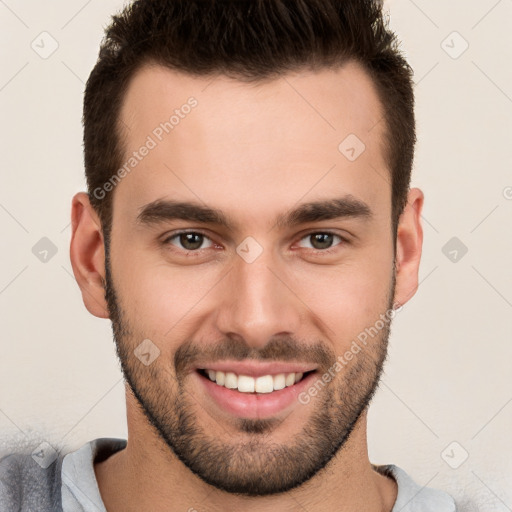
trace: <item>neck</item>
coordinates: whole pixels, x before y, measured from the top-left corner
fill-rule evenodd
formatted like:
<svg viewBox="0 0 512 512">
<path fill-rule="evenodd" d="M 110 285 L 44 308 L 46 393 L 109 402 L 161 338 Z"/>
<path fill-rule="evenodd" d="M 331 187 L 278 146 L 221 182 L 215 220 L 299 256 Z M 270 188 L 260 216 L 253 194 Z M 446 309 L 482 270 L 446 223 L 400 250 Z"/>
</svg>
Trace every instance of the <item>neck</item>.
<svg viewBox="0 0 512 512">
<path fill-rule="evenodd" d="M 207 510 L 211 512 L 223 512 L 227 510 L 243 510 L 247 512 L 264 512 L 278 510 L 289 512 L 299 511 L 318 512 L 328 510 L 351 512 L 363 510 L 370 512 L 391 512 L 397 496 L 397 486 L 395 481 L 374 471 L 368 458 L 366 431 L 367 411 L 362 414 L 348 440 L 326 467 L 301 486 L 285 493 L 260 497 L 249 497 L 231 494 L 206 484 L 188 469 L 172 452 L 166 444 L 142 418 L 143 414 L 137 407 L 128 407 L 128 442 L 126 447 L 102 462 L 93 464 L 101 495 L 108 512 L 133 512 L 143 510 L 163 512 Z"/>
</svg>

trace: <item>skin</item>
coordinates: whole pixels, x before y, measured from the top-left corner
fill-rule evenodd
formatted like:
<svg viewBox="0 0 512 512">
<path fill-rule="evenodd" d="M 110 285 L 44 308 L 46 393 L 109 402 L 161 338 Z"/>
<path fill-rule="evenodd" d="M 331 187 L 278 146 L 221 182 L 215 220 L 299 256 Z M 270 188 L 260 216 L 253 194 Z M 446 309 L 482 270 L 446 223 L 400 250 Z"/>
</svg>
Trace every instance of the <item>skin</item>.
<svg viewBox="0 0 512 512">
<path fill-rule="evenodd" d="M 93 467 L 108 512 L 148 510 L 155 511 L 295 510 L 390 511 L 398 495 L 395 481 L 376 472 L 369 461 L 367 445 L 367 408 L 386 354 L 389 329 L 384 329 L 307 404 L 297 404 L 266 422 L 258 419 L 244 422 L 219 409 L 201 389 L 191 366 L 174 364 L 191 344 L 197 351 L 191 353 L 213 361 L 216 347 L 228 354 L 240 347 L 253 356 L 263 356 L 271 338 L 285 361 L 316 362 L 322 374 L 365 328 L 372 326 L 393 303 L 404 305 L 416 292 L 423 235 L 420 220 L 424 194 L 417 188 L 411 189 L 397 229 L 396 262 L 391 227 L 391 184 L 382 149 L 382 107 L 370 78 L 357 64 L 349 63 L 337 70 L 301 71 L 261 84 L 248 84 L 226 77 L 196 78 L 156 66 L 145 66 L 133 77 L 120 116 L 126 127 L 126 155 L 139 148 L 156 127 L 193 95 L 199 104 L 115 187 L 109 269 L 112 275 L 106 275 L 104 238 L 100 221 L 85 192 L 74 195 L 72 206 L 71 262 L 88 311 L 99 318 L 112 318 L 117 347 L 126 377 L 128 447 Z M 143 225 L 136 220 L 141 208 L 159 198 L 195 201 L 221 210 L 237 221 L 236 230 L 179 220 Z M 370 219 L 348 218 L 313 222 L 293 228 L 276 228 L 275 217 L 302 203 L 339 197 L 347 193 L 367 204 L 373 213 Z M 166 245 L 161 242 L 180 229 L 206 234 L 200 256 L 191 256 L 177 238 Z M 353 163 L 337 149 L 349 133 L 357 134 L 367 148 Z M 146 368 L 132 353 L 142 340 L 149 338 L 160 349 L 160 356 Z M 264 250 L 256 260 L 249 264 L 235 252 L 238 245 L 250 235 Z M 306 235 L 327 231 L 347 238 L 348 243 L 334 236 L 329 256 Z M 241 489 L 262 473 L 270 478 L 259 483 L 259 496 L 230 492 L 229 485 Z M 324 445 L 318 418 L 329 420 L 331 447 Z M 325 454 L 327 459 L 306 478 L 302 469 Z M 177 435 L 178 426 L 196 429 L 195 435 Z M 189 423 L 178 422 L 180 407 L 189 417 Z M 194 458 L 192 448 L 200 447 L 202 456 Z M 271 493 L 280 482 L 287 491 Z"/>
</svg>

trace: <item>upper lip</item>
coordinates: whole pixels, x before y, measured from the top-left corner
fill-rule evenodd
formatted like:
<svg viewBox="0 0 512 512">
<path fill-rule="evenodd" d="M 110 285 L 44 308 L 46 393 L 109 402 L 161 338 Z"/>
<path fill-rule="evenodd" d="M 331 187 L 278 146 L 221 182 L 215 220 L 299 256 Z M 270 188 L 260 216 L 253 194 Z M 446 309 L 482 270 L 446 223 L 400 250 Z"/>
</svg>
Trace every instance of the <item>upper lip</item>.
<svg viewBox="0 0 512 512">
<path fill-rule="evenodd" d="M 197 366 L 197 369 L 202 369 L 227 372 L 232 372 L 238 375 L 244 375 L 254 377 L 258 377 L 271 374 L 270 375 L 294 373 L 303 373 L 317 369 L 317 366 L 311 364 L 303 363 L 273 362 L 264 363 L 251 361 L 228 361 L 207 363 Z"/>
</svg>

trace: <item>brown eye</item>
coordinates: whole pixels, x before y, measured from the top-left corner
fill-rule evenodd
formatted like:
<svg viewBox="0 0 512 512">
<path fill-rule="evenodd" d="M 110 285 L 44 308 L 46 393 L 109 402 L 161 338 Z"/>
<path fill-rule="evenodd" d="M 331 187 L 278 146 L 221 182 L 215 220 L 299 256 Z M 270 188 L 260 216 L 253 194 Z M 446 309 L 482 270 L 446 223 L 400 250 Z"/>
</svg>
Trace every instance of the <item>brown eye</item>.
<svg viewBox="0 0 512 512">
<path fill-rule="evenodd" d="M 336 247 L 338 245 L 342 245 L 339 243 L 334 245 L 334 239 L 338 239 L 342 242 L 346 241 L 344 238 L 336 234 L 329 232 L 315 232 L 309 234 L 302 238 L 302 240 L 307 240 L 310 244 L 309 248 L 323 252 L 329 252 L 329 249 Z"/>
<path fill-rule="evenodd" d="M 201 247 L 206 240 L 210 241 L 209 238 L 202 234 L 197 232 L 182 232 L 173 235 L 164 240 L 164 244 L 170 244 L 186 251 L 196 251 L 203 247 Z M 174 243 L 175 240 L 178 243 Z"/>
</svg>

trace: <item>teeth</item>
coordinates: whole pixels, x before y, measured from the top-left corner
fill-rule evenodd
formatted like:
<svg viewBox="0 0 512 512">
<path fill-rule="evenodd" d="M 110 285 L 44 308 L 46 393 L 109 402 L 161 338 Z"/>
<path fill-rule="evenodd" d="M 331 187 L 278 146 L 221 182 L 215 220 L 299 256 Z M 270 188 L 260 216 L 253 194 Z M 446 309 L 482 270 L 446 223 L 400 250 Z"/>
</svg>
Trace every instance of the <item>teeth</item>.
<svg viewBox="0 0 512 512">
<path fill-rule="evenodd" d="M 255 379 L 251 377 L 242 375 L 241 375 L 239 376 L 238 377 L 238 391 L 243 392 L 254 392 L 255 390 Z M 217 374 L 219 373 L 218 371 Z"/>
<path fill-rule="evenodd" d="M 216 372 L 216 383 L 219 385 L 224 386 L 225 382 L 225 373 L 223 372 Z"/>
<path fill-rule="evenodd" d="M 249 393 L 257 392 L 258 393 L 269 393 L 273 391 L 282 389 L 291 386 L 302 379 L 303 372 L 272 375 L 266 375 L 255 378 L 244 375 L 237 375 L 232 372 L 226 372 L 210 370 L 206 370 L 207 375 L 211 381 L 215 382 L 219 385 L 231 389 L 236 389 L 240 392 Z"/>
<path fill-rule="evenodd" d="M 238 380 L 237 375 L 231 372 L 227 372 L 225 375 L 225 381 L 224 386 L 231 389 L 237 389 L 238 385 Z M 214 374 L 217 372 L 213 372 Z"/>
<path fill-rule="evenodd" d="M 285 374 L 278 374 L 273 377 L 273 384 L 274 390 L 278 390 L 282 389 L 286 387 L 286 381 Z"/>
<path fill-rule="evenodd" d="M 293 373 L 291 373 L 286 375 L 285 384 L 287 387 L 293 385 L 295 382 L 295 374 Z"/>
<path fill-rule="evenodd" d="M 267 376 L 263 376 L 256 378 L 255 383 L 255 391 L 261 393 L 269 393 L 273 391 L 274 390 L 273 385 L 273 377 L 270 375 L 265 375 Z"/>
</svg>

